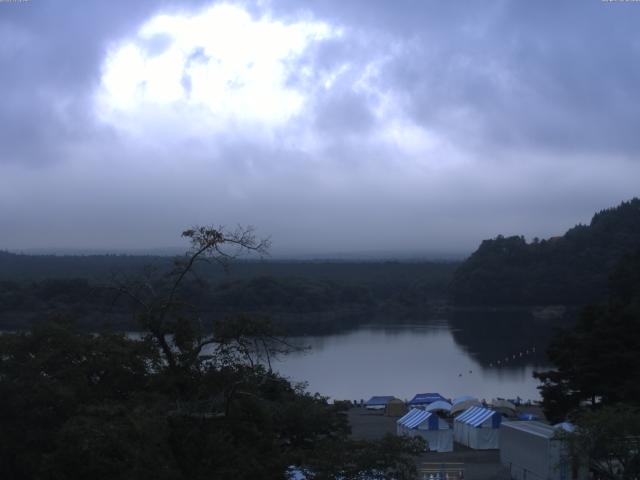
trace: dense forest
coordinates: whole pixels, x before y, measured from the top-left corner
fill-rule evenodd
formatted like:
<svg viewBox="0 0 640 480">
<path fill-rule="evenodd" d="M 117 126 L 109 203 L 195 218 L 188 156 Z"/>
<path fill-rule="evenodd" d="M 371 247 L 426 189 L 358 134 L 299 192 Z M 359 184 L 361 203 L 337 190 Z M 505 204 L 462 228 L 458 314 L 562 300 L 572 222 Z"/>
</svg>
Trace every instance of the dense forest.
<svg viewBox="0 0 640 480">
<path fill-rule="evenodd" d="M 457 269 L 451 287 L 451 294 L 455 303 L 461 305 L 583 305 L 601 300 L 606 294 L 608 276 L 618 261 L 626 254 L 640 248 L 640 199 L 635 198 L 616 207 L 597 212 L 593 217 L 589 225 L 577 225 L 562 236 L 528 242 L 521 236 L 504 237 L 500 235 L 494 239 L 483 241 L 477 250 Z"/>
<path fill-rule="evenodd" d="M 227 271 L 216 264 L 201 263 L 185 285 L 182 293 L 207 324 L 227 315 L 254 313 L 268 316 L 291 333 L 319 333 L 347 328 L 391 311 L 396 313 L 408 310 L 428 311 L 442 304 L 456 264 L 447 262 L 344 262 L 250 261 L 235 261 Z M 127 300 L 118 296 L 114 285 L 151 276 L 156 272 L 169 269 L 176 258 L 148 256 L 30 256 L 0 252 L 0 328 L 11 329 L 24 328 L 56 316 L 75 319 L 82 328 L 94 330 L 137 328 Z"/>
</svg>

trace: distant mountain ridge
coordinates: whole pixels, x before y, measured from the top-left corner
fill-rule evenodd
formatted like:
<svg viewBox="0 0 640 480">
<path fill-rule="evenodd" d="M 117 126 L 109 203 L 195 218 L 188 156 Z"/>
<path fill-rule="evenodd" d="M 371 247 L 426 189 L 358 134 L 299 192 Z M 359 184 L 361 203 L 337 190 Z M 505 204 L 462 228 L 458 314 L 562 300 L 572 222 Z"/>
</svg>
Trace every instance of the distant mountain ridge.
<svg viewBox="0 0 640 480">
<path fill-rule="evenodd" d="M 578 225 L 570 229 L 562 236 L 527 243 L 523 236 L 505 237 L 501 235 L 491 240 L 484 240 L 476 251 L 457 268 L 451 286 L 451 293 L 454 303 L 461 305 L 545 305 L 556 304 L 581 305 L 599 301 L 607 292 L 607 283 L 610 272 L 623 256 L 640 250 L 640 199 L 634 198 L 615 207 L 602 210 L 594 215 L 589 225 Z"/>
</svg>

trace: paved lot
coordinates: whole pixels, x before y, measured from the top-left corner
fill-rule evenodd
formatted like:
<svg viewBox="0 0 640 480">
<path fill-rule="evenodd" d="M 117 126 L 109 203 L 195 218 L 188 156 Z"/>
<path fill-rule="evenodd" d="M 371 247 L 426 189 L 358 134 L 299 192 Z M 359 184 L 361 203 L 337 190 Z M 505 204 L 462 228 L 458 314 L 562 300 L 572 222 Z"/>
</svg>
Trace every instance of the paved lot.
<svg viewBox="0 0 640 480">
<path fill-rule="evenodd" d="M 453 472 L 462 468 L 464 472 L 464 480 L 470 480 L 509 479 L 508 471 L 499 463 L 499 450 L 473 450 L 458 444 L 454 442 L 454 451 L 445 453 L 433 452 L 426 452 L 417 459 L 418 469 L 449 469 Z M 388 417 L 378 412 L 371 412 L 363 408 L 352 408 L 348 413 L 354 439 L 378 439 L 388 433 L 395 434 L 395 423 L 398 418 Z M 429 479 L 428 473 L 422 478 Z"/>
</svg>

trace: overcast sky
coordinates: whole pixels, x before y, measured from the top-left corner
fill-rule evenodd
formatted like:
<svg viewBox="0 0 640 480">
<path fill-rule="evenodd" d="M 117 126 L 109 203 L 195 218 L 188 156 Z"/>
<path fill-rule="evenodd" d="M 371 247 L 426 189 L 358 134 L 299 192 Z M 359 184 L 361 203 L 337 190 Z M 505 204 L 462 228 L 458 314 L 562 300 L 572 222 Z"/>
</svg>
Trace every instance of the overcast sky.
<svg viewBox="0 0 640 480">
<path fill-rule="evenodd" d="M 260 234 L 272 236 L 275 252 L 471 252 L 482 239 L 504 234 L 546 237 L 559 234 L 579 222 L 588 222 L 593 212 L 640 194 L 640 2 L 588 1 L 503 1 L 353 0 L 213 2 L 33 0 L 0 4 L 0 249 L 52 248 L 121 249 L 180 245 L 179 232 L 194 224 L 254 225 Z"/>
</svg>

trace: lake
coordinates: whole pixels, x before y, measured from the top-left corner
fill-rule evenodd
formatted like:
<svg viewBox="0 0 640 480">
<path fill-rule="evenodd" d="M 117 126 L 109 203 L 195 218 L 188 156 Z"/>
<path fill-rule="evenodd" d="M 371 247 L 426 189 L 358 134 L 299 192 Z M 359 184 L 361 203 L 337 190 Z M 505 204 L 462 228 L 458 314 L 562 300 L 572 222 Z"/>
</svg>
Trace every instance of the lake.
<svg viewBox="0 0 640 480">
<path fill-rule="evenodd" d="M 360 324 L 336 333 L 290 337 L 290 342 L 310 348 L 302 353 L 294 353 L 275 361 L 272 367 L 294 382 L 307 381 L 309 390 L 334 399 L 365 400 L 374 395 L 393 395 L 403 399 L 409 399 L 419 392 L 437 392 L 448 398 L 469 394 L 486 401 L 496 397 L 536 400 L 540 398 L 533 372 L 548 369 L 550 365 L 544 353 L 555 327 L 572 324 L 571 319 L 543 320 L 534 318 L 530 312 L 489 310 L 451 312 L 444 318 L 421 318 L 419 314 L 401 318 L 390 315 L 369 324 Z M 141 332 L 127 332 L 131 338 L 141 337 Z"/>
<path fill-rule="evenodd" d="M 293 339 L 297 344 L 310 346 L 309 352 L 291 354 L 279 360 L 273 367 L 292 381 L 308 381 L 309 390 L 336 399 L 365 400 L 374 395 L 394 395 L 402 399 L 410 399 L 418 392 L 438 392 L 447 397 L 470 395 L 489 400 L 496 397 L 539 400 L 538 383 L 531 374 L 535 371 L 550 368 L 544 352 L 556 322 L 537 321 L 528 314 L 517 314 L 505 312 L 477 312 L 452 315 L 449 319 L 426 320 L 418 324 L 364 325 L 352 331 L 328 335 L 297 337 Z"/>
</svg>

